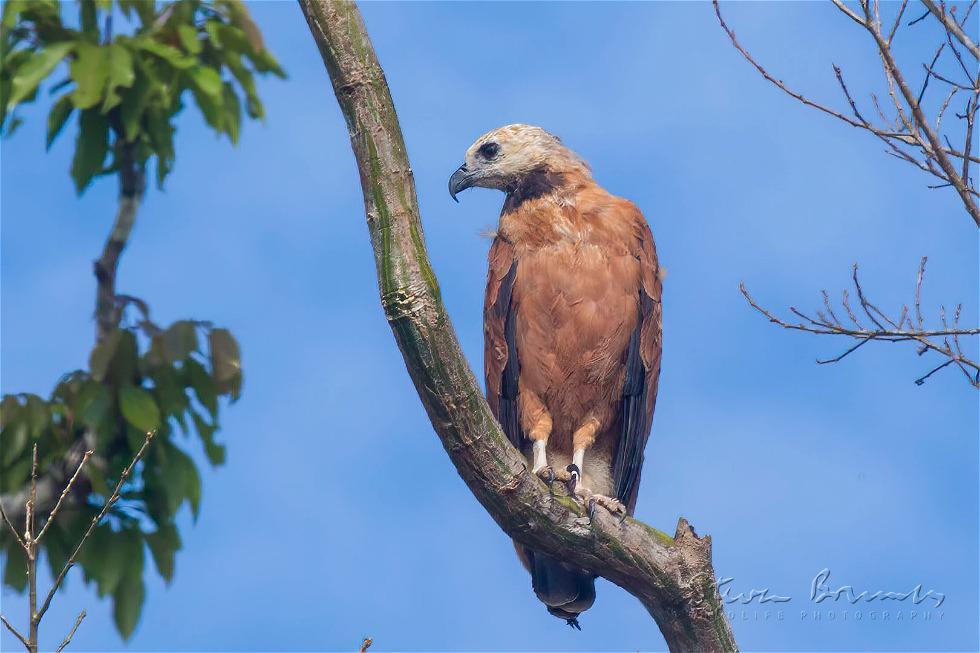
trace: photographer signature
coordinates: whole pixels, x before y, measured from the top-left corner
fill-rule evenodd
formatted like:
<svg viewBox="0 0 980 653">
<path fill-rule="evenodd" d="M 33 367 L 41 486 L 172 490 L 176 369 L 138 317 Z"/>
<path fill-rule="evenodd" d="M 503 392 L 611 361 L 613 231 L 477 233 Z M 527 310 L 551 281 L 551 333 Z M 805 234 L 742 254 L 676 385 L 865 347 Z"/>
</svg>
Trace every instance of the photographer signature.
<svg viewBox="0 0 980 653">
<path fill-rule="evenodd" d="M 923 592 L 921 583 L 906 592 L 896 592 L 880 590 L 873 592 L 866 590 L 858 592 L 850 585 L 843 585 L 833 589 L 828 583 L 831 571 L 825 567 L 815 575 L 810 585 L 810 599 L 815 603 L 820 603 L 828 599 L 835 601 L 845 600 L 852 604 L 860 602 L 870 603 L 876 601 L 904 601 L 911 599 L 913 604 L 918 605 L 929 599 L 933 601 L 937 609 L 945 600 L 945 594 L 930 589 Z M 734 579 L 726 576 L 718 581 L 718 588 L 723 602 L 729 604 L 737 603 L 745 605 L 755 602 L 760 604 L 789 602 L 792 597 L 770 593 L 769 588 L 751 589 L 747 592 L 734 592 L 731 585 Z"/>
</svg>

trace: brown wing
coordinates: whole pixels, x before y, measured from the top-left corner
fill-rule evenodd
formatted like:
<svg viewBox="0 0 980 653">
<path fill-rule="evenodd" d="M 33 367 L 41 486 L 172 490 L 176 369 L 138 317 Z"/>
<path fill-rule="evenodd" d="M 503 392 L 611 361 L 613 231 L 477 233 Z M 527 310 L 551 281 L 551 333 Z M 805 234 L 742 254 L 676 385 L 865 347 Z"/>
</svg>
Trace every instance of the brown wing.
<svg viewBox="0 0 980 653">
<path fill-rule="evenodd" d="M 633 253 L 641 264 L 641 286 L 639 290 L 640 320 L 630 339 L 625 362 L 627 374 L 621 401 L 620 420 L 621 430 L 613 465 L 613 477 L 618 498 L 626 504 L 631 515 L 635 507 L 646 443 L 649 437 L 656 399 L 662 349 L 661 277 L 652 232 L 639 210 L 633 207 L 634 216 L 635 248 Z"/>
<path fill-rule="evenodd" d="M 491 409 L 511 443 L 520 450 L 524 444 L 524 436 L 520 429 L 518 415 L 518 388 L 519 364 L 516 349 L 516 318 L 511 299 L 517 268 L 512 245 L 498 235 L 493 242 L 489 254 L 489 265 L 484 314 L 485 347 L 484 360 L 487 399 Z"/>
</svg>

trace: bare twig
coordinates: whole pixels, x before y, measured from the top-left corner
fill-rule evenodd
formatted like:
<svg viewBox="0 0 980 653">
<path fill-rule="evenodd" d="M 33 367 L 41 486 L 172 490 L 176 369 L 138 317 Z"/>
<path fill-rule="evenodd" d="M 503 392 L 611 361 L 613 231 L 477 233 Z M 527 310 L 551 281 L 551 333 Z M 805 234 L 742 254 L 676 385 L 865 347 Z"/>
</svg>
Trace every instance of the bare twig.
<svg viewBox="0 0 980 653">
<path fill-rule="evenodd" d="M 969 176 L 970 163 L 980 163 L 969 144 L 957 151 L 939 132 L 943 115 L 956 90 L 967 90 L 975 95 L 965 115 L 970 122 L 976 110 L 976 94 L 980 81 L 971 86 L 955 81 L 937 72 L 935 66 L 944 51 L 951 51 L 973 84 L 973 78 L 953 40 L 963 31 L 955 19 L 936 7 L 937 16 L 946 27 L 946 42 L 940 45 L 928 65 L 923 64 L 927 74 L 917 95 L 913 94 L 891 52 L 891 45 L 900 26 L 907 4 L 903 1 L 887 34 L 883 32 L 878 1 L 862 0 L 859 4 L 863 17 L 841 0 L 833 0 L 834 4 L 842 13 L 869 33 L 876 43 L 888 89 L 897 117 L 897 124 L 890 124 L 874 95 L 872 99 L 885 127 L 879 127 L 864 117 L 844 81 L 840 68 L 835 65 L 834 70 L 854 117 L 849 116 L 823 104 L 811 100 L 768 72 L 740 43 L 722 16 L 718 0 L 712 2 L 720 25 L 737 51 L 768 81 L 797 101 L 874 135 L 887 144 L 889 154 L 901 159 L 940 179 L 942 183 L 933 187 L 952 187 L 960 197 L 964 207 L 976 225 L 980 227 L 980 208 L 977 203 L 977 195 Z M 932 77 L 947 83 L 953 88 L 935 119 L 935 130 L 920 105 Z M 922 160 L 903 149 L 903 145 L 918 148 Z M 956 159 L 962 163 L 960 171 L 951 160 Z"/>
<path fill-rule="evenodd" d="M 37 443 L 33 447 L 32 457 L 31 488 L 30 498 L 25 509 L 25 520 L 27 525 L 25 530 L 24 539 L 27 546 L 28 569 L 27 573 L 29 592 L 29 606 L 30 616 L 28 639 L 30 653 L 37 653 L 38 647 L 38 627 L 39 619 L 36 612 L 37 598 L 37 544 L 34 538 L 36 494 L 38 473 L 38 458 Z"/>
<path fill-rule="evenodd" d="M 64 501 L 69 494 L 79 475 L 83 467 L 94 453 L 90 450 L 85 452 L 81 461 L 77 467 L 75 472 L 69 480 L 61 494 L 55 506 L 50 513 L 44 526 L 34 540 L 36 543 L 40 541 L 51 525 L 54 521 Z"/>
<path fill-rule="evenodd" d="M 738 287 L 749 304 L 773 323 L 784 328 L 822 335 L 834 335 L 852 338 L 858 342 L 836 357 L 816 360 L 820 365 L 838 362 L 872 340 L 887 342 L 915 342 L 918 346 L 918 353 L 932 351 L 948 359 L 915 382 L 919 385 L 936 372 L 952 364 L 963 370 L 971 384 L 980 390 L 980 381 L 974 377 L 980 372 L 980 364 L 966 357 L 959 342 L 959 336 L 980 336 L 980 328 L 961 329 L 958 322 L 963 308 L 958 304 L 951 326 L 947 321 L 945 309 L 940 310 L 941 329 L 925 329 L 921 309 L 921 289 L 926 261 L 924 256 L 919 265 L 914 300 L 915 324 L 909 314 L 909 306 L 901 306 L 898 319 L 893 319 L 868 300 L 860 281 L 856 264 L 852 269 L 852 282 L 862 309 L 867 317 L 874 323 L 874 328 L 865 328 L 858 321 L 849 304 L 847 290 L 843 291 L 841 303 L 856 328 L 848 327 L 841 323 L 832 310 L 826 291 L 822 291 L 826 312 L 818 310 L 816 319 L 791 306 L 790 312 L 806 320 L 796 324 L 783 320 L 757 303 L 742 284 Z"/>
<path fill-rule="evenodd" d="M 366 653 L 373 643 L 373 641 L 369 636 L 363 639 L 359 652 L 360 653 Z"/>
<path fill-rule="evenodd" d="M 24 645 L 26 649 L 31 650 L 30 644 L 26 638 L 10 624 L 8 620 L 0 614 L 0 620 L 7 629 Z"/>
<path fill-rule="evenodd" d="M 963 31 L 959 23 L 950 15 L 940 8 L 934 0 L 922 0 L 923 5 L 942 23 L 946 30 L 950 33 L 965 47 L 969 50 L 976 59 L 980 60 L 980 48 Z"/>
<path fill-rule="evenodd" d="M 29 653 L 38 653 L 38 631 L 40 623 L 70 568 L 74 565 L 82 547 L 119 497 L 124 484 L 152 441 L 156 432 L 148 432 L 142 446 L 127 467 L 123 470 L 112 494 L 106 501 L 101 510 L 93 519 L 50 589 L 41 607 L 37 609 L 37 571 L 38 545 L 42 537 L 54 522 L 60 509 L 80 475 L 83 467 L 94 453 L 87 450 L 66 485 L 40 532 L 35 536 L 38 469 L 37 444 L 33 446 L 32 459 L 31 487 L 26 504 L 25 515 L 26 526 L 23 541 L 5 513 L 4 521 L 22 544 L 27 560 L 27 572 L 29 588 L 29 633 L 25 638 L 4 617 L 0 616 L 4 624 L 21 642 Z M 67 647 L 86 615 L 86 611 L 82 610 L 68 634 L 57 649 L 59 653 Z"/>
<path fill-rule="evenodd" d="M 69 570 L 73 567 L 82 548 L 95 529 L 118 499 L 123 485 L 129 477 L 132 471 L 152 442 L 155 432 L 148 432 L 142 445 L 130 463 L 123 471 L 111 495 L 97 515 L 93 518 L 84 534 L 57 577 L 35 617 L 39 622 L 49 607 L 52 599 L 60 586 Z"/>
<path fill-rule="evenodd" d="M 79 614 L 73 626 L 63 641 L 56 650 L 56 653 L 61 653 L 68 645 L 81 623 L 87 615 L 87 612 L 83 609 Z"/>
<path fill-rule="evenodd" d="M 20 533 L 10 520 L 0 502 L 0 515 L 3 521 L 14 536 L 19 545 L 26 550 L 26 545 Z"/>
</svg>

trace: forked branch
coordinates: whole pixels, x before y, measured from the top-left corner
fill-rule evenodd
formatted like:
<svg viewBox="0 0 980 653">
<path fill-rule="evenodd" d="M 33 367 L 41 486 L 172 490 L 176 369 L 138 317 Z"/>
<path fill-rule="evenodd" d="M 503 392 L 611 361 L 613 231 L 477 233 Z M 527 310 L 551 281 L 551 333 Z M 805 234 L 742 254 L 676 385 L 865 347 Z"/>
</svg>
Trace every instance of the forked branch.
<svg viewBox="0 0 980 653">
<path fill-rule="evenodd" d="M 816 363 L 825 364 L 838 362 L 871 341 L 913 343 L 919 356 L 931 352 L 940 356 L 943 360 L 914 382 L 919 385 L 936 372 L 954 365 L 961 370 L 970 384 L 980 390 L 980 364 L 966 356 L 960 338 L 980 335 L 980 328 L 960 328 L 959 323 L 963 305 L 957 305 L 950 320 L 943 305 L 940 309 L 941 328 L 926 328 L 921 308 L 921 292 L 927 258 L 923 256 L 919 266 L 912 309 L 905 303 L 896 314 L 887 314 L 868 299 L 859 279 L 857 263 L 852 267 L 852 283 L 857 300 L 856 309 L 852 307 L 853 300 L 847 289 L 843 290 L 840 305 L 840 314 L 846 315 L 848 322 L 843 322 L 835 311 L 826 290 L 822 291 L 824 309 L 818 309 L 812 314 L 805 313 L 791 306 L 789 310 L 803 321 L 793 323 L 780 318 L 759 304 L 750 296 L 743 283 L 739 287 L 744 297 L 753 308 L 781 327 L 821 335 L 841 336 L 852 339 L 855 343 L 839 355 L 828 359 L 818 359 Z"/>
<path fill-rule="evenodd" d="M 37 445 L 33 448 L 30 492 L 25 505 L 25 529 L 23 534 L 14 526 L 0 505 L 4 524 L 12 531 L 22 549 L 27 560 L 27 574 L 29 590 L 28 605 L 28 618 L 29 628 L 26 636 L 19 632 L 4 616 L 0 615 L 0 621 L 24 646 L 29 653 L 37 653 L 39 644 L 39 626 L 53 599 L 69 571 L 76 562 L 82 548 L 97 526 L 107 515 L 112 506 L 118 501 L 124 485 L 150 445 L 155 433 L 150 431 L 145 437 L 143 444 L 130 463 L 123 471 L 113 491 L 99 512 L 91 521 L 86 531 L 67 560 L 39 608 L 37 602 L 37 568 L 40 540 L 54 522 L 62 506 L 92 455 L 93 451 L 86 451 L 74 473 L 68 481 L 44 525 L 36 536 L 38 468 Z M 83 609 L 65 638 L 56 650 L 59 653 L 67 647 L 86 615 Z"/>
<path fill-rule="evenodd" d="M 591 522 L 577 503 L 565 497 L 550 494 L 545 484 L 529 471 L 525 460 L 506 438 L 494 418 L 459 347 L 426 252 L 412 173 L 390 92 L 357 7 L 350 3 L 321 0 L 299 0 L 327 69 L 349 131 L 361 181 L 369 232 L 374 250 L 381 302 L 411 377 L 434 428 L 461 477 L 499 526 L 514 539 L 611 580 L 639 598 L 655 619 L 672 651 L 736 651 L 736 644 L 723 608 L 711 562 L 711 538 L 698 536 L 683 518 L 673 538 L 631 518 L 622 523 L 601 510 Z"/>
<path fill-rule="evenodd" d="M 888 154 L 904 160 L 938 179 L 930 188 L 952 187 L 958 194 L 966 211 L 976 225 L 980 227 L 980 209 L 976 184 L 971 172 L 971 166 L 980 162 L 980 158 L 973 154 L 973 136 L 980 92 L 980 78 L 977 47 L 962 29 L 976 4 L 974 0 L 959 20 L 946 10 L 945 4 L 924 0 L 924 4 L 943 26 L 945 38 L 928 64 L 922 63 L 925 75 L 921 88 L 916 94 L 909 83 L 910 75 L 899 67 L 892 52 L 892 43 L 901 25 L 908 0 L 897 5 L 896 14 L 887 33 L 883 27 L 879 3 L 875 0 L 859 0 L 857 11 L 840 0 L 832 0 L 843 15 L 863 28 L 873 40 L 879 56 L 894 116 L 889 118 L 875 94 L 870 96 L 879 120 L 875 122 L 866 118 L 847 86 L 841 68 L 832 66 L 851 115 L 808 98 L 772 74 L 746 50 L 722 16 L 718 0 L 713 0 L 714 9 L 720 25 L 737 51 L 768 81 L 797 101 L 874 135 L 886 145 Z M 951 132 L 943 129 L 943 118 L 957 91 L 966 96 L 963 112 L 954 114 L 964 125 L 962 146 L 958 149 L 953 146 Z M 923 100 L 931 78 L 945 85 L 949 90 L 937 113 L 929 117 L 923 108 Z M 953 57 L 960 81 L 936 71 L 937 63 L 944 54 Z"/>
</svg>

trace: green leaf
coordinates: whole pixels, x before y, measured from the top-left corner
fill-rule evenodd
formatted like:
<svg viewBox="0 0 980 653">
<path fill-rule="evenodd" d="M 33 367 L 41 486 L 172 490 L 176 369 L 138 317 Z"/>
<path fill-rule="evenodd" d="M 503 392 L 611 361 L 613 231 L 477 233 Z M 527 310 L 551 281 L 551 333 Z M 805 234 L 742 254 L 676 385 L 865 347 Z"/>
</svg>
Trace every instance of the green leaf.
<svg viewBox="0 0 980 653">
<path fill-rule="evenodd" d="M 182 24 L 177 27 L 178 32 L 178 36 L 184 49 L 190 53 L 195 55 L 200 53 L 202 49 L 202 44 L 198 38 L 198 32 L 192 25 Z"/>
<path fill-rule="evenodd" d="M 181 549 L 181 539 L 175 526 L 169 522 L 160 526 L 157 531 L 144 535 L 156 567 L 160 574 L 168 584 L 172 581 L 175 565 L 175 553 Z"/>
<path fill-rule="evenodd" d="M 196 521 L 199 514 L 201 493 L 201 479 L 196 466 L 190 456 L 172 444 L 167 441 L 166 452 L 166 462 L 162 472 L 164 479 L 168 486 L 167 492 L 172 496 L 186 499 L 190 504 L 192 515 Z"/>
<path fill-rule="evenodd" d="M 97 591 L 100 597 L 114 593 L 123 577 L 125 569 L 120 560 L 127 560 L 128 551 L 122 537 L 110 527 L 106 522 L 97 526 L 81 551 L 81 561 L 87 582 L 94 581 L 97 585 Z"/>
<path fill-rule="evenodd" d="M 35 440 L 39 438 L 50 422 L 50 410 L 47 402 L 42 399 L 38 396 L 33 394 L 27 394 L 26 407 L 29 417 L 30 431 L 31 437 Z"/>
<path fill-rule="evenodd" d="M 75 46 L 73 42 L 52 43 L 45 48 L 37 51 L 22 65 L 14 72 L 11 83 L 10 94 L 5 103 L 6 111 L 10 110 L 22 100 L 35 91 L 40 83 Z"/>
<path fill-rule="evenodd" d="M 263 40 L 259 29 L 252 19 L 244 3 L 239 0 L 230 3 L 231 16 L 233 21 L 241 28 L 245 35 L 252 50 L 257 53 L 264 49 Z"/>
<path fill-rule="evenodd" d="M 147 122 L 147 135 L 153 150 L 158 157 L 157 166 L 157 180 L 158 186 L 162 187 L 163 182 L 170 170 L 174 159 L 173 136 L 174 128 L 170 121 L 170 115 L 153 107 L 146 112 Z"/>
<path fill-rule="evenodd" d="M 97 381 L 102 381 L 105 377 L 122 335 L 122 330 L 116 329 L 110 333 L 100 342 L 93 349 L 89 358 L 89 368 L 92 378 Z"/>
<path fill-rule="evenodd" d="M 223 394 L 231 394 L 233 398 L 237 399 L 240 391 L 242 377 L 240 348 L 234 336 L 226 329 L 216 328 L 211 331 L 209 335 L 210 355 L 212 371 L 217 391 Z"/>
<path fill-rule="evenodd" d="M 209 424 L 204 418 L 195 411 L 190 410 L 197 431 L 204 444 L 206 454 L 210 463 L 215 466 L 223 465 L 226 459 L 226 446 L 214 441 L 214 435 L 217 429 L 216 425 Z"/>
<path fill-rule="evenodd" d="M 126 421 L 144 433 L 157 429 L 160 424 L 160 414 L 158 406 L 151 395 L 143 389 L 133 386 L 123 386 L 119 391 L 120 409 Z"/>
<path fill-rule="evenodd" d="M 23 123 L 23 119 L 15 115 L 7 123 L 6 127 L 4 128 L 3 135 L 4 137 L 8 137 L 12 136 Z"/>
<path fill-rule="evenodd" d="M 139 133 L 142 117 L 145 110 L 160 89 L 147 75 L 141 73 L 136 78 L 132 87 L 123 91 L 123 99 L 120 111 L 124 134 L 127 141 L 135 141 Z"/>
<path fill-rule="evenodd" d="M 67 94 L 60 97 L 54 104 L 48 115 L 47 126 L 46 147 L 49 149 L 53 142 L 57 137 L 63 128 L 74 109 L 70 95 Z"/>
<path fill-rule="evenodd" d="M 217 392 L 215 386 L 215 381 L 202 365 L 192 358 L 188 358 L 184 363 L 183 369 L 184 373 L 184 377 L 188 385 L 192 386 L 199 401 L 209 412 L 214 418 L 217 414 L 218 407 L 217 400 Z"/>
<path fill-rule="evenodd" d="M 0 455 L 0 461 L 4 468 L 8 467 L 23 454 L 26 454 L 26 446 L 29 440 L 29 436 L 27 418 L 27 414 L 19 413 L 22 418 L 13 423 L 5 425 L 2 434 L 3 451 Z"/>
<path fill-rule="evenodd" d="M 31 460 L 30 456 L 25 455 L 8 467 L 0 477 L 0 484 L 5 492 L 8 492 L 21 489 L 29 478 L 31 469 Z"/>
<path fill-rule="evenodd" d="M 199 348 L 195 323 L 186 319 L 174 323 L 163 332 L 162 336 L 164 360 L 171 363 L 183 360 Z"/>
<path fill-rule="evenodd" d="M 59 522 L 65 521 L 66 517 L 63 513 L 49 529 L 43 541 L 43 544 L 46 550 L 46 556 L 52 578 L 56 578 L 64 566 L 68 559 L 70 553 L 69 548 L 69 543 L 65 541 L 65 534 Z"/>
<path fill-rule="evenodd" d="M 178 49 L 168 45 L 163 44 L 150 38 L 144 38 L 133 41 L 138 47 L 162 59 L 174 67 L 180 69 L 187 69 L 196 65 L 197 61 L 195 57 L 185 55 Z"/>
<path fill-rule="evenodd" d="M 205 66 L 197 66 L 187 71 L 194 86 L 199 90 L 216 100 L 220 100 L 222 95 L 222 83 L 220 75 L 215 69 Z"/>
<path fill-rule="evenodd" d="M 93 429 L 98 429 L 105 418 L 112 403 L 111 395 L 104 385 L 95 381 L 88 381 L 81 389 L 76 399 L 75 406 L 76 419 L 83 425 Z"/>
<path fill-rule="evenodd" d="M 142 577 L 142 562 L 138 572 L 130 571 L 121 581 L 113 597 L 113 615 L 116 627 L 124 640 L 128 640 L 134 631 L 139 619 L 145 598 L 145 589 Z"/>
<path fill-rule="evenodd" d="M 75 183 L 76 191 L 80 194 L 84 191 L 94 177 L 102 171 L 108 148 L 108 123 L 106 117 L 94 109 L 85 109 L 81 115 L 76 146 L 71 168 L 71 175 Z"/>
<path fill-rule="evenodd" d="M 132 384 L 138 373 L 138 347 L 135 333 L 127 329 L 121 329 L 120 339 L 111 363 L 107 379 L 117 386 Z"/>
<path fill-rule="evenodd" d="M 4 571 L 3 583 L 19 592 L 23 592 L 27 586 L 27 567 L 26 556 L 18 543 L 11 536 L 5 553 L 6 563 Z"/>
<path fill-rule="evenodd" d="M 237 144 L 240 132 L 242 113 L 241 105 L 238 96 L 230 82 L 225 82 L 223 89 L 223 104 L 225 108 L 225 131 L 233 144 Z"/>
<path fill-rule="evenodd" d="M 117 89 L 131 87 L 135 80 L 135 73 L 132 54 L 126 46 L 116 43 L 108 46 L 108 70 L 107 91 L 102 107 L 102 112 L 106 113 L 122 101 Z"/>
<path fill-rule="evenodd" d="M 70 67 L 72 79 L 76 82 L 76 87 L 72 95 L 76 108 L 85 109 L 93 107 L 103 99 L 103 95 L 109 75 L 108 49 L 89 43 L 79 42 L 76 51 L 77 56 L 72 62 Z"/>
<path fill-rule="evenodd" d="M 207 34 L 215 49 L 219 50 L 223 50 L 224 48 L 221 38 L 220 28 L 224 25 L 219 21 L 210 19 L 205 22 L 204 26 Z"/>
<path fill-rule="evenodd" d="M 162 366 L 151 372 L 154 383 L 154 393 L 157 398 L 158 403 L 165 420 L 169 415 L 180 419 L 190 403 L 185 393 L 184 386 L 179 377 L 177 370 L 170 366 Z"/>
</svg>

